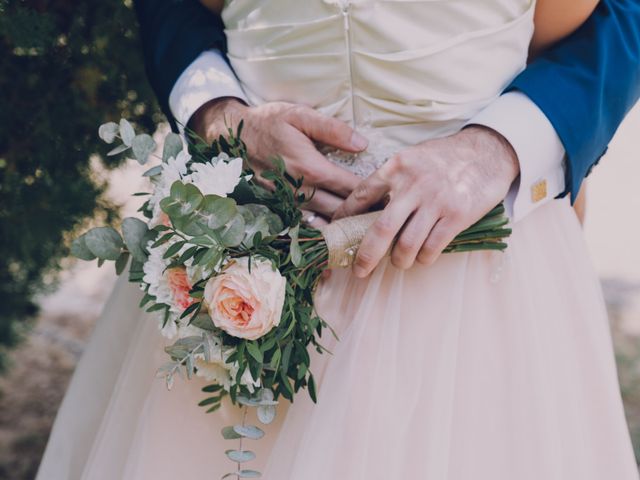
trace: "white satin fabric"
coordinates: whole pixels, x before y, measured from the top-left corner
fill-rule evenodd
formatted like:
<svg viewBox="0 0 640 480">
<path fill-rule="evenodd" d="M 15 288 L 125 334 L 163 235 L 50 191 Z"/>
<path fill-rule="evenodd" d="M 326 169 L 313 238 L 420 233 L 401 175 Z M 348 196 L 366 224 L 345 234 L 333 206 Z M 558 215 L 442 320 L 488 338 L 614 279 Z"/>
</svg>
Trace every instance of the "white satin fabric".
<svg viewBox="0 0 640 480">
<path fill-rule="evenodd" d="M 369 138 L 370 146 L 356 164 L 356 173 L 367 174 L 401 147 L 453 133 L 500 94 L 509 83 L 526 65 L 527 51 L 533 29 L 534 1 L 529 0 L 249 0 L 232 0 L 223 12 L 228 44 L 228 57 L 251 104 L 278 100 L 304 104 L 350 123 Z"/>
<path fill-rule="evenodd" d="M 252 444 L 259 457 L 250 466 L 263 470 L 266 480 L 398 480 L 411 477 L 427 480 L 638 480 L 638 476 L 623 412 L 605 308 L 597 278 L 591 266 L 578 222 L 566 199 L 546 204 L 515 225 L 506 254 L 482 252 L 444 255 L 431 267 L 417 265 L 406 271 L 395 269 L 386 258 L 367 279 L 355 279 L 349 270 L 335 271 L 320 287 L 315 298 L 318 311 L 337 331 L 341 341 L 325 340 L 333 355 L 314 355 L 312 364 L 319 380 L 319 402 L 314 406 L 303 392 L 291 406 L 281 403 L 277 422 L 267 428 L 266 438 Z M 224 11 L 231 61 L 252 103 L 279 100 L 304 103 L 348 121 L 380 139 L 362 163 L 374 168 L 384 155 L 380 144 L 401 146 L 455 131 L 492 99 L 523 68 L 532 27 L 533 2 L 521 0 L 357 0 L 348 4 L 315 0 L 232 0 Z M 154 319 L 136 309 L 140 293 L 121 281 L 97 326 L 58 415 L 37 480 L 167 480 L 177 478 L 218 478 L 235 467 L 222 453 L 237 443 L 220 440 L 219 428 L 239 420 L 241 411 L 229 405 L 209 416 L 197 407 L 202 381 L 179 382 L 170 393 L 152 374 L 163 361 L 163 341 Z"/>
</svg>

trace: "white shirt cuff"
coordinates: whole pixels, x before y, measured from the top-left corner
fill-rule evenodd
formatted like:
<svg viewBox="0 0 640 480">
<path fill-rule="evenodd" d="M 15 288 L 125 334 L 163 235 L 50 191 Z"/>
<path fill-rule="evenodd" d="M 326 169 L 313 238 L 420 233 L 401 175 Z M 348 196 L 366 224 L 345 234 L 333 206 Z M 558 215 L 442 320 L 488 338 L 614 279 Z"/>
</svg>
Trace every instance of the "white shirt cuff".
<svg viewBox="0 0 640 480">
<path fill-rule="evenodd" d="M 181 133 L 192 115 L 203 105 L 213 99 L 224 97 L 235 97 L 241 99 L 246 103 L 247 99 L 234 72 L 224 59 L 219 50 L 213 49 L 201 53 L 187 68 L 180 76 L 173 87 L 169 97 L 169 105 L 172 113 L 177 122 Z"/>
<path fill-rule="evenodd" d="M 466 125 L 477 124 L 489 127 L 503 135 L 515 150 L 520 166 L 520 177 L 514 181 L 505 200 L 505 207 L 512 222 L 519 221 L 536 208 L 548 202 L 564 191 L 565 185 L 565 150 L 557 133 L 548 119 L 532 100 L 521 92 L 513 91 L 501 96 L 469 121 Z"/>
</svg>

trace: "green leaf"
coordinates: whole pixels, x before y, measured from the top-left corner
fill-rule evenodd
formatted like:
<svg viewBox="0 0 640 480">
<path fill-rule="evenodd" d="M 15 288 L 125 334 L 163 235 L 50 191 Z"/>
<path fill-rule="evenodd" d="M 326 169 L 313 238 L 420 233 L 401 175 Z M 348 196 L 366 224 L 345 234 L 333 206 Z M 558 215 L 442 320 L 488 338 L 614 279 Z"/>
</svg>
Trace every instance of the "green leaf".
<svg viewBox="0 0 640 480">
<path fill-rule="evenodd" d="M 206 393 L 214 393 L 219 391 L 223 388 L 221 385 L 217 384 L 211 384 L 213 385 L 208 385 L 202 388 L 201 390 Z"/>
<path fill-rule="evenodd" d="M 154 297 L 148 294 L 145 294 L 139 303 L 139 308 L 141 308 L 145 306 L 148 302 L 154 299 Z"/>
<path fill-rule="evenodd" d="M 290 229 L 288 234 L 292 241 L 290 247 L 291 260 L 295 267 L 299 267 L 301 263 L 302 258 L 302 254 L 298 239 L 299 231 L 299 225 L 297 225 Z"/>
<path fill-rule="evenodd" d="M 126 146 L 131 147 L 133 140 L 135 136 L 135 132 L 132 126 L 126 119 L 122 118 L 119 125 L 121 139 Z"/>
<path fill-rule="evenodd" d="M 127 265 L 130 256 L 129 252 L 122 252 L 118 258 L 115 262 L 115 266 L 116 274 L 119 275 L 124 271 Z"/>
<path fill-rule="evenodd" d="M 139 164 L 143 165 L 147 163 L 149 155 L 155 150 L 156 146 L 155 142 L 150 135 L 146 134 L 141 134 L 134 137 L 132 143 L 132 150 L 135 157 Z"/>
<path fill-rule="evenodd" d="M 234 425 L 233 430 L 240 436 L 256 440 L 261 439 L 264 435 L 264 431 L 256 426 L 249 425 L 245 426 L 241 425 Z"/>
<path fill-rule="evenodd" d="M 195 317 L 191 322 L 190 325 L 208 331 L 215 331 L 216 329 L 215 325 L 210 317 L 207 313 L 198 313 Z"/>
<path fill-rule="evenodd" d="M 114 122 L 107 122 L 109 123 L 102 124 L 99 128 L 98 132 L 99 138 L 101 138 L 105 143 L 110 144 L 114 141 L 119 131 L 119 126 Z"/>
<path fill-rule="evenodd" d="M 169 133 L 166 137 L 164 142 L 162 158 L 163 162 L 167 162 L 170 158 L 174 158 L 183 150 L 183 145 L 181 137 L 177 134 L 173 133 Z"/>
<path fill-rule="evenodd" d="M 259 347 L 256 343 L 252 342 L 247 342 L 246 347 L 249 353 L 258 363 L 262 363 L 263 361 L 263 354 Z"/>
<path fill-rule="evenodd" d="M 314 403 L 317 403 L 317 398 L 316 387 L 314 377 L 311 373 L 308 379 L 308 388 L 309 394 L 311 398 Z"/>
<path fill-rule="evenodd" d="M 172 184 L 170 191 L 170 197 L 163 198 L 160 203 L 161 209 L 171 217 L 180 218 L 188 215 L 195 211 L 199 206 L 203 200 L 203 196 L 196 186 L 192 184 L 184 184 L 180 181 L 177 181 Z"/>
<path fill-rule="evenodd" d="M 255 459 L 256 457 L 255 453 L 251 451 L 245 450 L 226 450 L 225 453 L 230 460 L 237 463 L 242 463 L 250 461 Z"/>
<path fill-rule="evenodd" d="M 180 316 L 181 319 L 184 318 L 195 311 L 195 310 L 199 310 L 202 306 L 202 302 L 197 302 L 192 304 L 184 310 Z"/>
<path fill-rule="evenodd" d="M 182 264 L 183 264 L 189 259 L 194 256 L 199 247 L 197 246 L 191 246 L 193 247 L 189 247 L 184 253 L 183 252 L 177 261 L 177 263 Z"/>
<path fill-rule="evenodd" d="M 135 259 L 141 262 L 145 262 L 148 256 L 145 245 L 146 236 L 149 230 L 147 224 L 141 220 L 133 217 L 126 217 L 122 223 L 122 231 L 125 244 Z"/>
<path fill-rule="evenodd" d="M 281 367 L 281 371 L 285 374 L 287 373 L 289 365 L 290 358 L 293 346 L 293 343 L 289 343 L 285 346 L 282 358 Z"/>
<path fill-rule="evenodd" d="M 97 257 L 104 260 L 117 260 L 120 255 L 122 248 L 124 244 L 120 235 L 116 230 L 111 227 L 98 227 L 92 229 L 85 234 L 85 243 L 88 249 Z"/>
<path fill-rule="evenodd" d="M 229 426 L 225 426 L 221 431 L 222 435 L 224 439 L 231 440 L 238 439 L 242 437 L 242 435 L 241 435 L 235 431 L 235 427 Z"/>
<path fill-rule="evenodd" d="M 277 370 L 280 364 L 281 356 L 282 354 L 280 349 L 278 348 L 274 353 L 271 359 L 270 365 L 272 368 Z"/>
<path fill-rule="evenodd" d="M 163 169 L 161 165 L 157 165 L 153 167 L 144 172 L 143 175 L 145 177 L 152 177 L 161 174 Z M 146 195 L 148 193 L 142 193 Z"/>
<path fill-rule="evenodd" d="M 151 248 L 156 248 L 161 245 L 167 242 L 168 241 L 175 235 L 174 232 L 169 232 L 164 235 L 154 242 L 151 246 Z"/>
<path fill-rule="evenodd" d="M 129 146 L 123 144 L 116 147 L 107 153 L 107 156 L 114 156 L 118 154 L 128 150 L 131 147 L 127 147 Z"/>
<path fill-rule="evenodd" d="M 179 241 L 169 246 L 166 252 L 164 254 L 162 258 L 167 259 L 171 257 L 177 253 L 185 244 L 187 242 L 183 241 Z"/>
<path fill-rule="evenodd" d="M 86 244 L 86 239 L 84 234 L 74 240 L 71 245 L 70 249 L 70 253 L 77 258 L 82 260 L 89 261 L 94 260 L 96 257 L 89 249 Z"/>
<path fill-rule="evenodd" d="M 223 227 L 220 231 L 220 238 L 224 245 L 228 247 L 235 247 L 241 244 L 245 234 L 245 223 L 242 215 L 238 214 Z"/>
<path fill-rule="evenodd" d="M 211 405 L 217 403 L 222 399 L 222 394 L 218 396 L 210 397 L 203 400 L 198 403 L 198 406 L 204 407 L 205 406 Z"/>
<path fill-rule="evenodd" d="M 236 203 L 232 198 L 220 197 L 216 195 L 206 195 L 198 209 L 198 213 L 199 219 L 205 223 L 209 228 L 214 229 L 221 227 L 231 220 L 238 212 Z"/>
</svg>

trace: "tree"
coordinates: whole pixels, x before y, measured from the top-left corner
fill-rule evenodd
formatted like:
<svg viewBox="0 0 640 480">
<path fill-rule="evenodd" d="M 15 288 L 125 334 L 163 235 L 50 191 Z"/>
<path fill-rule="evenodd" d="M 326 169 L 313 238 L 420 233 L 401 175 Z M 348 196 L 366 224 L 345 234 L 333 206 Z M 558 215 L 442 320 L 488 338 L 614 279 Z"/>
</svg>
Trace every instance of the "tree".
<svg viewBox="0 0 640 480">
<path fill-rule="evenodd" d="M 86 218 L 96 215 L 109 219 L 116 215 L 116 209 L 102 198 L 105 185 L 93 179 L 89 165 L 90 157 L 105 151 L 96 129 L 102 123 L 125 116 L 144 130 L 151 130 L 161 116 L 146 80 L 136 22 L 131 2 L 119 0 L 0 0 L 0 194 L 0 352 L 15 343 L 35 312 L 34 295 L 43 289 L 58 268 L 61 259 L 68 254 L 68 235 Z M 118 162 L 109 156 L 102 159 L 108 168 L 114 168 Z M 5 364 L 0 356 L 0 368 Z"/>
</svg>

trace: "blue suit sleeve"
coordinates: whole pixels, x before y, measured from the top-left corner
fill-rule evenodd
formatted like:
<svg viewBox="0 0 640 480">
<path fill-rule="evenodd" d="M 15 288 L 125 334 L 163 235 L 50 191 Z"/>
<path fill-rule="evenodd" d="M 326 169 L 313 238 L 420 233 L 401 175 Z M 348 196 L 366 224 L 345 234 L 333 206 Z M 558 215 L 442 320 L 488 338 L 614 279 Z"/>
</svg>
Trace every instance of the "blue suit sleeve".
<svg viewBox="0 0 640 480">
<path fill-rule="evenodd" d="M 203 51 L 214 48 L 226 51 L 226 39 L 221 17 L 212 13 L 195 0 L 135 0 L 134 3 L 140 27 L 146 69 L 149 80 L 163 110 L 175 129 L 175 124 L 169 107 L 168 100 L 173 86 L 181 74 Z"/>
<path fill-rule="evenodd" d="M 550 49 L 528 66 L 513 82 L 508 89 L 519 89 L 541 108 L 556 130 L 567 152 L 567 172 L 565 190 L 561 196 L 570 193 L 573 202 L 584 178 L 605 152 L 608 144 L 624 117 L 640 96 L 640 0 L 602 0 L 592 15 L 580 29 Z"/>
</svg>

